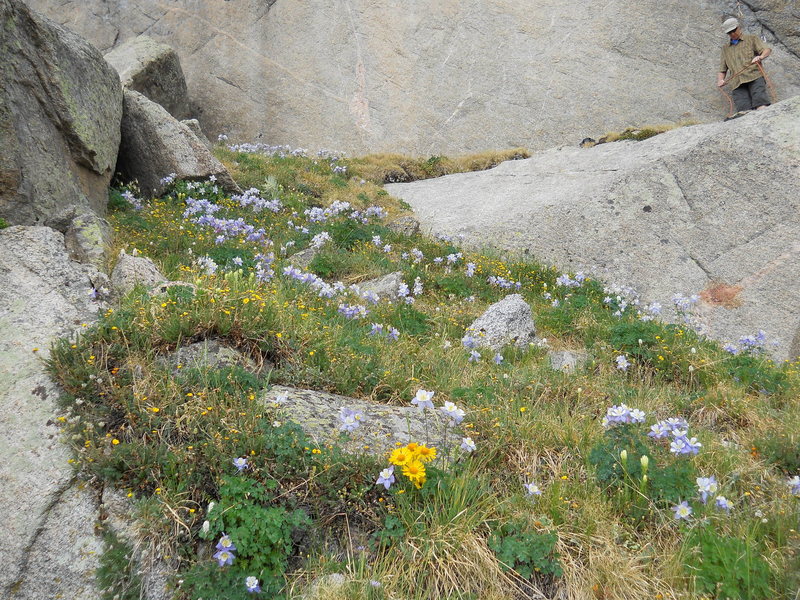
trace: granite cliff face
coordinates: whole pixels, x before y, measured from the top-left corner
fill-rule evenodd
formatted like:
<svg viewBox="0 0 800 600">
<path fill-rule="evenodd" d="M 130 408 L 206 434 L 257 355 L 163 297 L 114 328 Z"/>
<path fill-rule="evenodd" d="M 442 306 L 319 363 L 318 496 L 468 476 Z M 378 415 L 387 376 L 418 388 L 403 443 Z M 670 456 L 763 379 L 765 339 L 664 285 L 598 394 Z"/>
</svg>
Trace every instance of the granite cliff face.
<svg viewBox="0 0 800 600">
<path fill-rule="evenodd" d="M 555 0 L 527 3 L 510 0 L 407 1 L 327 0 L 313 3 L 278 0 L 177 0 L 167 3 L 145 0 L 111 3 L 101 0 L 29 0 L 30 5 L 87 37 L 105 52 L 142 33 L 177 49 L 195 110 L 205 131 L 213 137 L 225 132 L 233 139 L 362 153 L 386 150 L 423 154 L 450 154 L 521 145 L 535 151 L 628 126 L 689 120 L 717 120 L 727 112 L 727 103 L 714 86 L 720 44 L 725 40 L 718 27 L 725 14 L 739 14 L 749 31 L 765 36 L 776 51 L 766 63 L 781 99 L 800 92 L 800 60 L 797 47 L 798 10 L 776 0 L 683 2 L 647 0 L 635 3 L 601 0 L 567 4 Z"/>
<path fill-rule="evenodd" d="M 634 285 L 646 301 L 657 301 L 668 308 L 675 293 L 701 296 L 695 317 L 713 338 L 732 342 L 763 329 L 776 347 L 768 347 L 780 358 L 800 356 L 800 313 L 798 309 L 800 260 L 800 204 L 795 186 L 800 177 L 800 96 L 731 121 L 677 129 L 641 142 L 618 142 L 585 149 L 575 146 L 552 149 L 525 160 L 508 162 L 488 171 L 454 175 L 411 183 L 386 185 L 386 190 L 412 205 L 424 228 L 437 234 L 462 235 L 473 247 L 490 243 L 500 249 L 524 252 L 570 271 L 586 270 L 607 281 Z M 741 140 L 754 140 L 745 157 L 741 153 Z"/>
</svg>

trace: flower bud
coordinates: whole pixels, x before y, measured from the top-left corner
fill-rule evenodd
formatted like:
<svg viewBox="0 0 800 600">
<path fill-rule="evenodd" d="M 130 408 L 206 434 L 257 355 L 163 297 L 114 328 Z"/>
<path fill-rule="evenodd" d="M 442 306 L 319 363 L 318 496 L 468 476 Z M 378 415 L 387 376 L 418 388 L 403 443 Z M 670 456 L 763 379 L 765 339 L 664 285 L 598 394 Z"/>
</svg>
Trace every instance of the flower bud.
<svg viewBox="0 0 800 600">
<path fill-rule="evenodd" d="M 627 459 L 628 457 L 627 452 L 626 450 L 622 450 L 620 453 L 620 457 L 621 461 L 625 464 L 627 464 Z"/>
<path fill-rule="evenodd" d="M 648 468 L 649 464 L 649 457 L 646 455 L 642 455 L 640 458 L 641 467 L 643 472 L 646 472 Z"/>
<path fill-rule="evenodd" d="M 203 533 L 206 534 L 209 532 L 210 526 L 210 522 L 207 520 L 205 520 L 202 525 L 202 529 L 201 527 Z"/>
</svg>

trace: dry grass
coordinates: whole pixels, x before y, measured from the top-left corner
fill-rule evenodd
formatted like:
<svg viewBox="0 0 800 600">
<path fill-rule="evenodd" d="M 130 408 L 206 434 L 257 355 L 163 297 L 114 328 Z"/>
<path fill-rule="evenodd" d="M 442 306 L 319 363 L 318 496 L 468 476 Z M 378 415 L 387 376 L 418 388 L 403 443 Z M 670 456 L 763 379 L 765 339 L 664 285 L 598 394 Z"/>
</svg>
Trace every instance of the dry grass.
<svg viewBox="0 0 800 600">
<path fill-rule="evenodd" d="M 410 157 L 405 155 L 388 153 L 368 155 L 362 158 L 346 160 L 348 166 L 353 173 L 372 183 L 379 184 L 420 180 L 456 173 L 484 170 L 494 167 L 505 161 L 528 158 L 530 153 L 522 147 L 503 151 L 490 151 L 453 158 L 434 156 L 427 159 Z"/>
</svg>

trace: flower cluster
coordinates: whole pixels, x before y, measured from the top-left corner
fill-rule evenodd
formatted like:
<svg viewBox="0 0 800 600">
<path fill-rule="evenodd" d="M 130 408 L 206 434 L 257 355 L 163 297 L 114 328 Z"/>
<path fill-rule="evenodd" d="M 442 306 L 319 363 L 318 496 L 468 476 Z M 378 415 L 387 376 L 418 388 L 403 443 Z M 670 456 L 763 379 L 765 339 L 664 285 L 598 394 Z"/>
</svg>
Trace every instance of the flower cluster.
<svg viewBox="0 0 800 600">
<path fill-rule="evenodd" d="M 126 201 L 130 203 L 134 210 L 138 211 L 144 209 L 144 204 L 142 200 L 138 198 L 136 198 L 132 192 L 126 189 L 121 195 Z"/>
<path fill-rule="evenodd" d="M 231 565 L 235 557 L 236 547 L 229 536 L 223 533 L 223 534 L 216 546 L 217 551 L 212 557 L 217 560 L 220 567 Z"/>
<path fill-rule="evenodd" d="M 425 464 L 430 462 L 436 458 L 437 451 L 435 447 L 430 447 L 415 442 L 411 442 L 405 446 L 395 449 L 389 457 L 389 461 L 393 466 L 382 471 L 376 485 L 383 485 L 388 490 L 394 481 L 394 467 L 399 467 L 403 475 L 418 489 L 426 482 L 426 473 Z"/>
<path fill-rule="evenodd" d="M 246 207 L 250 206 L 254 212 L 258 213 L 264 210 L 268 210 L 274 213 L 278 213 L 283 207 L 279 199 L 265 199 L 261 197 L 260 192 L 257 188 L 250 188 L 241 195 L 235 195 L 231 196 L 231 200 L 239 203 L 240 207 Z"/>
<path fill-rule="evenodd" d="M 662 439 L 672 437 L 670 447 L 670 451 L 676 455 L 689 454 L 698 454 L 699 450 L 703 445 L 694 437 L 688 438 L 688 423 L 683 419 L 678 417 L 675 417 L 660 421 L 651 426 L 648 436 L 657 439 Z"/>
<path fill-rule="evenodd" d="M 573 288 L 580 287 L 583 282 L 585 281 L 586 277 L 583 272 L 578 272 L 573 279 L 567 274 L 563 274 L 556 279 L 556 285 L 564 287 Z"/>
<path fill-rule="evenodd" d="M 519 289 L 522 287 L 522 283 L 519 281 L 514 282 L 503 277 L 499 276 L 488 276 L 487 281 L 490 285 L 499 287 L 503 289 L 510 289 L 512 288 Z"/>
<path fill-rule="evenodd" d="M 399 340 L 399 332 L 396 328 L 388 327 L 383 324 L 375 323 L 371 323 L 371 328 L 368 335 L 373 336 L 384 336 L 393 341 Z"/>
<path fill-rule="evenodd" d="M 613 313 L 614 316 L 621 316 L 631 306 L 638 306 L 640 302 L 638 293 L 633 287 L 619 284 L 613 284 L 603 288 L 606 295 L 603 300 L 604 304 L 616 309 Z"/>
<path fill-rule="evenodd" d="M 607 429 L 620 424 L 639 423 L 643 423 L 645 419 L 645 413 L 638 409 L 632 409 L 623 403 L 608 408 L 605 416 L 602 421 L 603 427 Z"/>
<path fill-rule="evenodd" d="M 447 401 L 438 409 L 450 420 L 450 425 L 456 425 L 461 423 L 465 415 L 465 411 L 457 407 L 453 402 Z M 433 410 L 435 407 L 432 401 L 435 392 L 419 389 L 410 403 L 422 410 L 427 409 Z"/>
<path fill-rule="evenodd" d="M 338 306 L 338 312 L 344 316 L 349 319 L 357 319 L 365 317 L 369 312 L 365 305 L 354 305 L 343 303 Z"/>
<path fill-rule="evenodd" d="M 738 354 L 739 352 L 754 353 L 759 353 L 764 351 L 766 343 L 766 334 L 762 329 L 758 333 L 741 337 L 738 341 L 739 346 L 729 343 L 723 345 L 723 349 L 734 355 Z"/>
</svg>

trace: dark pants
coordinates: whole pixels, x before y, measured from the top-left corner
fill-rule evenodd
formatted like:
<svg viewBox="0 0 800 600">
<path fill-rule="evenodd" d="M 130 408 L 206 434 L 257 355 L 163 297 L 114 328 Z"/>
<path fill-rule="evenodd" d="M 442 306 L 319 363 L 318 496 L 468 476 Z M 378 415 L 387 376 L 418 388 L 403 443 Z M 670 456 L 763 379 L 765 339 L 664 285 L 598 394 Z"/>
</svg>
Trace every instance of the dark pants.
<svg viewBox="0 0 800 600">
<path fill-rule="evenodd" d="M 771 104 L 764 78 L 761 77 L 750 82 L 742 84 L 732 91 L 732 95 L 736 108 L 737 112 L 755 109 L 761 106 L 767 106 Z"/>
</svg>

